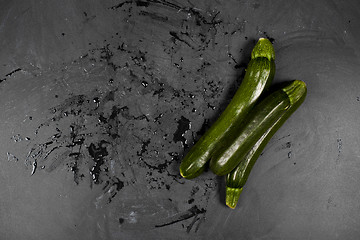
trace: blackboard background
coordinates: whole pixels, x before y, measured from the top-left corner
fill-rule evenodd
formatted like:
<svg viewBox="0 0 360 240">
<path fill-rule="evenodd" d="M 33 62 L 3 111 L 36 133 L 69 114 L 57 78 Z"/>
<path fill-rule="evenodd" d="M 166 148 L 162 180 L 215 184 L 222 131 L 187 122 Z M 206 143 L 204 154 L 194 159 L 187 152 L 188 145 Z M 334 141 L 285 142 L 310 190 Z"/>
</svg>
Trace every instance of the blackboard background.
<svg viewBox="0 0 360 240">
<path fill-rule="evenodd" d="M 279 1 L 227 0 L 175 1 L 171 0 L 89 1 L 13 1 L 1 1 L 0 14 L 0 141 L 0 239 L 271 239 L 360 239 L 360 168 L 359 127 L 360 92 L 359 73 L 360 3 L 356 1 Z M 259 37 L 268 37 L 274 43 L 277 71 L 274 84 L 293 79 L 305 80 L 309 94 L 303 105 L 275 135 L 254 167 L 235 210 L 228 209 L 224 203 L 224 179 L 213 175 L 210 170 L 195 180 L 184 180 L 179 176 L 178 169 L 182 156 L 222 111 L 240 84 L 252 48 Z"/>
</svg>

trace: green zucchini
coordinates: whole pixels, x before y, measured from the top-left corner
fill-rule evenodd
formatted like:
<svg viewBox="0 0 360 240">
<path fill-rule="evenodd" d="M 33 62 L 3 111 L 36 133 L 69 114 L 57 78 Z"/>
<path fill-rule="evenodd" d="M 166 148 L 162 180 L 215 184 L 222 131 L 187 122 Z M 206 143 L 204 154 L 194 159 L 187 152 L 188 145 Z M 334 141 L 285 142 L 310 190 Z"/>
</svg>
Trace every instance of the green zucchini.
<svg viewBox="0 0 360 240">
<path fill-rule="evenodd" d="M 240 195 L 247 180 L 253 166 L 266 146 L 269 141 L 272 137 L 285 122 L 299 107 L 304 101 L 307 93 L 307 89 L 305 83 L 296 79 L 292 84 L 298 86 L 290 97 L 290 107 L 279 117 L 275 123 L 271 125 L 255 144 L 252 148 L 243 159 L 240 159 L 240 162 L 235 169 L 230 172 L 226 177 L 226 205 L 231 208 L 235 208 L 237 204 Z"/>
<path fill-rule="evenodd" d="M 242 123 L 240 127 L 235 125 L 229 130 L 229 134 L 223 139 L 222 143 L 218 144 L 210 161 L 210 168 L 215 174 L 220 176 L 225 175 L 231 172 L 247 154 L 258 140 L 262 137 L 271 126 L 276 123 L 283 113 L 290 107 L 292 102 L 296 102 L 301 95 L 298 94 L 303 88 L 304 85 L 302 81 L 297 80 L 274 92 L 269 95 L 253 108 L 253 109 L 248 115 L 248 119 Z"/>
<path fill-rule="evenodd" d="M 245 76 L 240 86 L 229 104 L 224 111 L 216 121 L 196 143 L 189 151 L 181 162 L 180 169 L 180 173 L 184 178 L 191 179 L 201 174 L 204 170 L 206 165 L 214 151 L 215 147 L 223 138 L 234 123 L 242 122 L 247 114 L 254 105 L 264 90 L 270 86 L 275 73 L 275 53 L 272 45 L 268 39 L 260 38 L 252 52 L 252 58 L 247 67 Z"/>
</svg>

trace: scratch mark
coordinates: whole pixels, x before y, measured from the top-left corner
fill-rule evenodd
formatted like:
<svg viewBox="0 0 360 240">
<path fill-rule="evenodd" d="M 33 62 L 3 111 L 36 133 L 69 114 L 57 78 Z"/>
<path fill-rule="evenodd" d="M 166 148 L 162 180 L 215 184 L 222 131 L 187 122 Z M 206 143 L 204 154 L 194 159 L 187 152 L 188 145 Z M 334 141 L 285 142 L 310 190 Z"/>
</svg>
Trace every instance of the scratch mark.
<svg viewBox="0 0 360 240">
<path fill-rule="evenodd" d="M 337 140 L 337 146 L 338 152 L 337 157 L 335 162 L 337 166 L 337 163 L 338 165 L 340 161 L 340 157 L 342 150 L 342 145 L 343 147 L 342 140 L 343 139 L 339 138 Z"/>
<path fill-rule="evenodd" d="M 160 227 L 164 227 L 178 222 L 183 221 L 190 218 L 206 212 L 206 210 L 204 209 L 200 209 L 195 205 L 188 210 L 184 212 L 176 214 L 173 216 L 171 218 L 170 216 L 168 221 L 164 223 L 155 225 L 156 228 Z"/>
<path fill-rule="evenodd" d="M 339 138 L 337 140 L 337 144 L 339 155 L 341 153 L 342 149 L 342 140 L 343 139 Z"/>
<path fill-rule="evenodd" d="M 169 33 L 174 39 L 184 43 L 189 47 L 193 49 L 193 48 L 190 43 L 183 39 L 179 37 L 179 35 L 174 31 L 170 31 Z"/>
<path fill-rule="evenodd" d="M 18 161 L 18 158 L 14 155 L 9 152 L 7 152 L 7 155 L 8 161 Z"/>
<path fill-rule="evenodd" d="M 11 76 L 12 75 L 17 72 L 23 70 L 20 68 L 18 68 L 5 75 L 7 77 Z"/>
</svg>

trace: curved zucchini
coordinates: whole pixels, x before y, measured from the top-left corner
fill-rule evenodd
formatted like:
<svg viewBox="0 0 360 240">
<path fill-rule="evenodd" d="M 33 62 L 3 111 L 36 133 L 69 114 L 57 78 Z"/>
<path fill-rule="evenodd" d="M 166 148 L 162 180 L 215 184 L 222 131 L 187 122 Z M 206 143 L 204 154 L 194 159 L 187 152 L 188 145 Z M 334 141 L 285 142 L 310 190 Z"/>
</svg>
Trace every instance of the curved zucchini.
<svg viewBox="0 0 360 240">
<path fill-rule="evenodd" d="M 226 176 L 226 205 L 231 208 L 235 208 L 238 201 L 240 195 L 247 180 L 253 166 L 260 155 L 263 151 L 269 141 L 272 137 L 277 131 L 285 122 L 299 107 L 304 101 L 307 93 L 307 89 L 305 83 L 296 79 L 292 84 L 298 86 L 290 97 L 290 106 L 278 119 L 274 124 L 269 127 L 243 159 L 240 159 L 239 165 Z"/>
<path fill-rule="evenodd" d="M 215 147 L 224 137 L 232 126 L 236 123 L 242 122 L 249 111 L 254 105 L 263 91 L 265 89 L 269 87 L 275 74 L 274 50 L 272 45 L 268 39 L 261 38 L 255 46 L 252 52 L 252 58 L 246 70 L 245 76 L 239 88 L 230 102 L 224 111 L 216 121 L 188 152 L 182 161 L 180 167 L 180 173 L 184 178 L 191 179 L 201 174 L 214 151 Z"/>
<path fill-rule="evenodd" d="M 270 94 L 258 104 L 254 108 L 250 113 L 247 120 L 241 124 L 245 127 L 234 126 L 234 128 L 229 130 L 228 138 L 224 138 L 223 143 L 218 145 L 210 161 L 210 169 L 217 175 L 224 175 L 230 173 L 240 162 L 252 148 L 254 145 L 266 132 L 282 115 L 292 104 L 291 103 L 295 102 L 301 97 L 298 93 L 302 90 L 304 85 L 303 82 L 297 80 L 292 82 L 286 86 Z M 236 139 L 233 141 L 229 141 L 229 139 Z"/>
</svg>

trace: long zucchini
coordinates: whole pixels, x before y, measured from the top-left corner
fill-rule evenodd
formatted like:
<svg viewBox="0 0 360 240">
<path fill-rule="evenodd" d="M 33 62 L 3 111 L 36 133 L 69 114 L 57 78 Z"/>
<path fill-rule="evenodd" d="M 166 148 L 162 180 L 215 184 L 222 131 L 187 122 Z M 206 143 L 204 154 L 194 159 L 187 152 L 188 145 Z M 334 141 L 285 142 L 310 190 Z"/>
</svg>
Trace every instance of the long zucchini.
<svg viewBox="0 0 360 240">
<path fill-rule="evenodd" d="M 269 95 L 253 108 L 253 109 L 248 115 L 247 121 L 243 122 L 241 128 L 235 125 L 232 129 L 229 130 L 229 135 L 225 136 L 236 140 L 230 141 L 225 137 L 223 141 L 223 144 L 218 144 L 210 161 L 210 168 L 217 176 L 225 175 L 231 172 L 240 162 L 252 148 L 255 144 L 266 132 L 271 126 L 275 124 L 285 111 L 301 96 L 299 92 L 303 91 L 305 85 L 302 81 L 296 80 L 286 86 L 274 92 Z"/>
<path fill-rule="evenodd" d="M 219 144 L 232 126 L 236 123 L 242 122 L 247 114 L 254 105 L 263 91 L 270 86 L 275 73 L 275 55 L 273 47 L 269 40 L 261 37 L 252 51 L 251 59 L 247 68 L 245 76 L 240 86 L 229 104 L 224 111 L 216 121 L 188 152 L 182 161 L 180 167 L 180 173 L 184 178 L 191 179 L 201 174 L 205 168 L 206 164 L 214 152 L 215 147 Z"/>
<path fill-rule="evenodd" d="M 290 97 L 290 106 L 278 119 L 275 123 L 271 125 L 255 144 L 252 148 L 243 159 L 240 159 L 239 165 L 226 176 L 226 205 L 231 208 L 235 208 L 237 204 L 240 195 L 247 180 L 253 166 L 260 155 L 263 151 L 269 141 L 272 137 L 285 122 L 299 107 L 304 101 L 307 93 L 307 89 L 305 83 L 298 80 L 296 80 L 291 84 L 295 85 L 299 85 L 295 89 L 293 93 Z"/>
</svg>

